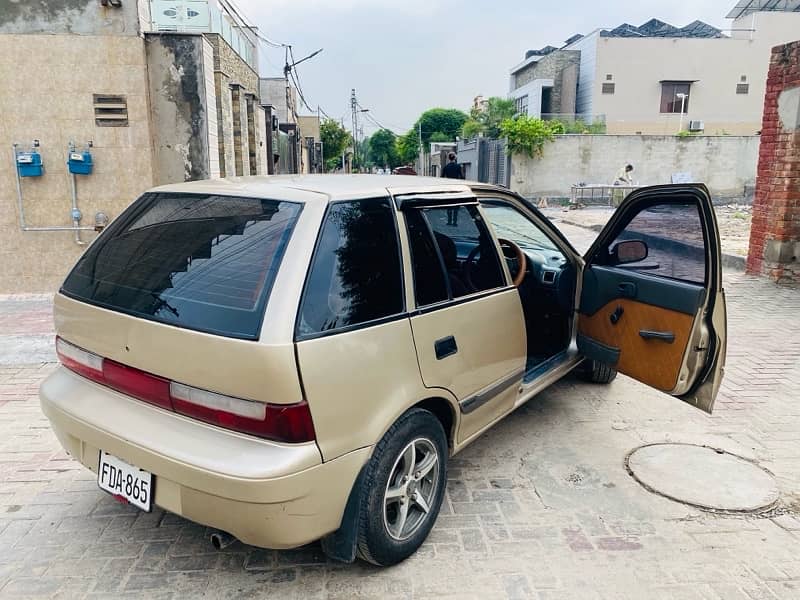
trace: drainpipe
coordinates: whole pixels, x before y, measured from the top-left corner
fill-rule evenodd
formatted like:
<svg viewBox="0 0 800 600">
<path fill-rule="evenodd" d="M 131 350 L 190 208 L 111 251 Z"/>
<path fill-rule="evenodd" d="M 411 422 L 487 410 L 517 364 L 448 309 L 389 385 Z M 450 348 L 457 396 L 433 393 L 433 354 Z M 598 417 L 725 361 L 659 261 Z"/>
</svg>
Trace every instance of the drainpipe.
<svg viewBox="0 0 800 600">
<path fill-rule="evenodd" d="M 94 230 L 94 227 L 83 227 L 79 226 L 79 216 L 76 220 L 76 198 L 74 176 L 73 177 L 73 211 L 72 215 L 73 221 L 73 226 L 53 226 L 37 227 L 27 226 L 25 221 L 23 197 L 19 172 L 17 165 L 17 143 L 12 144 L 14 158 L 14 170 L 16 178 L 16 183 L 18 204 L 20 219 L 20 226 L 22 231 L 31 231 L 35 232 L 46 231 L 75 231 L 76 241 L 80 246 L 86 244 L 80 240 L 79 232 L 85 230 L 87 231 Z"/>
<path fill-rule="evenodd" d="M 80 221 L 82 217 L 82 212 L 78 209 L 77 202 L 76 177 L 74 173 L 71 173 L 72 209 L 71 214 L 73 222 L 74 236 L 74 240 L 77 245 L 82 246 L 86 245 L 86 242 L 82 241 L 80 231 Z"/>
</svg>

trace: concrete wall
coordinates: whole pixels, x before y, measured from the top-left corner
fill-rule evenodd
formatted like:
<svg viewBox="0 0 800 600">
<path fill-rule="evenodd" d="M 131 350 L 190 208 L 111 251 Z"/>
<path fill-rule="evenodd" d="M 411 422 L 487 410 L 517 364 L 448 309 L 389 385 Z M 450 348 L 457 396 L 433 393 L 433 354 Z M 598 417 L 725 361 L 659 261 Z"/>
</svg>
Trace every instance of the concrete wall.
<svg viewBox="0 0 800 600">
<path fill-rule="evenodd" d="M 204 50 L 205 38 L 198 34 L 160 34 L 146 34 L 146 46 L 153 131 L 154 176 L 156 184 L 161 184 L 210 178 L 211 174 L 209 143 L 209 109 L 214 111 L 213 104 L 209 107 L 206 95 L 206 80 Z"/>
<path fill-rule="evenodd" d="M 609 133 L 671 134 L 678 131 L 680 114 L 660 114 L 661 80 L 692 80 L 688 102 L 688 114 L 684 115 L 683 128 L 687 128 L 689 119 L 705 121 L 705 132 L 712 135 L 729 134 L 753 135 L 760 130 L 766 76 L 772 46 L 797 39 L 800 34 L 800 13 L 756 13 L 753 19 L 747 18 L 739 26 L 755 27 L 754 34 L 738 32 L 736 38 L 619 38 L 599 37 L 597 41 L 596 74 L 591 84 L 591 111 L 596 114 L 605 114 Z M 614 94 L 601 94 L 601 88 L 609 73 L 616 85 Z M 749 86 L 749 94 L 736 94 L 736 87 L 744 75 Z M 585 101 L 579 100 L 579 105 L 585 106 Z"/>
<path fill-rule="evenodd" d="M 96 36 L 60 34 L 0 35 L 0 206 L 0 293 L 15 293 L 55 291 L 84 248 L 74 243 L 74 232 L 23 232 L 20 228 L 11 145 L 17 141 L 27 147 L 34 138 L 40 139 L 46 174 L 39 178 L 23 178 L 22 183 L 26 218 L 29 226 L 70 226 L 70 180 L 65 167 L 67 144 L 71 140 L 80 145 L 93 139 L 94 173 L 89 176 L 79 176 L 77 185 L 78 205 L 84 216 L 82 226 L 93 226 L 96 211 L 103 211 L 113 219 L 144 190 L 153 185 L 144 41 L 135 35 Z M 115 94 L 127 96 L 128 127 L 98 127 L 94 120 L 93 94 Z M 9 9 L 17 10 L 18 4 L 5 2 L 0 9 L 1 16 L 8 24 Z M 32 49 L 46 50 L 48 60 L 30 60 Z M 93 232 L 82 232 L 83 239 L 90 241 L 96 236 Z"/>
<path fill-rule="evenodd" d="M 695 181 L 706 183 L 716 197 L 742 197 L 745 187 L 754 184 L 759 143 L 758 136 L 702 136 L 683 138 L 671 136 L 592 135 L 562 135 L 545 146 L 543 159 L 532 159 L 517 154 L 512 159 L 511 188 L 529 198 L 548 196 L 569 197 L 571 185 L 581 182 L 588 184 L 611 183 L 620 167 L 629 163 L 634 165 L 633 180 L 641 185 L 669 183 L 673 173 L 689 172 Z"/>
<path fill-rule="evenodd" d="M 115 35 L 134 36 L 140 34 L 138 2 L 146 0 L 124 0 L 121 7 L 103 7 L 98 0 L 0 0 L 0 33 L 26 33 Z"/>
<path fill-rule="evenodd" d="M 284 78 L 261 78 L 259 83 L 260 91 L 260 97 L 262 104 L 272 104 L 274 114 L 278 116 L 280 123 L 295 123 L 294 115 L 288 110 L 286 98 L 286 83 Z M 290 98 L 293 106 L 297 107 L 297 102 L 296 91 L 292 86 L 290 89 Z"/>
</svg>

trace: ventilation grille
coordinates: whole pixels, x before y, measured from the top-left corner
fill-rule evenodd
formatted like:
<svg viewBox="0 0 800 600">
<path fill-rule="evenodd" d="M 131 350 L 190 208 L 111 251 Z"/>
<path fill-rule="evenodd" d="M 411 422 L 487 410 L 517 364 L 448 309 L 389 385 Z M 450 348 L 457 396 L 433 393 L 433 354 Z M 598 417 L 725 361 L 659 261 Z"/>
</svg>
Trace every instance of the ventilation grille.
<svg viewBox="0 0 800 600">
<path fill-rule="evenodd" d="M 128 114 L 126 96 L 116 95 L 95 94 L 93 98 L 95 122 L 97 126 L 112 127 L 124 127 L 128 126 Z"/>
<path fill-rule="evenodd" d="M 605 94 L 614 94 L 615 92 L 615 83 L 603 83 L 602 86 L 602 93 Z"/>
<path fill-rule="evenodd" d="M 739 83 L 736 87 L 736 93 L 739 94 L 748 94 L 749 92 L 749 84 L 747 83 Z"/>
</svg>

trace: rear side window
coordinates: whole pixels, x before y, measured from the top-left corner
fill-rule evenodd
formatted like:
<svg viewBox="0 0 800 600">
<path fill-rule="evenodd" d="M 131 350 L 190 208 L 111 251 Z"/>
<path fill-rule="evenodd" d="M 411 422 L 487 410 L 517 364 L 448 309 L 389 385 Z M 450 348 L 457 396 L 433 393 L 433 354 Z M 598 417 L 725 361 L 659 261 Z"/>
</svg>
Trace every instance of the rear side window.
<svg viewBox="0 0 800 600">
<path fill-rule="evenodd" d="M 297 335 L 302 337 L 369 322 L 402 313 L 404 308 L 400 254 L 393 209 L 388 199 L 377 198 L 334 203 L 330 206 L 322 228 L 306 283 L 297 326 Z"/>
<path fill-rule="evenodd" d="M 448 300 L 449 295 L 442 261 L 424 216 L 421 211 L 413 210 L 405 213 L 411 254 L 416 302 L 420 307 Z"/>
<path fill-rule="evenodd" d="M 282 257 L 301 209 L 301 204 L 264 199 L 193 194 L 149 193 L 140 198 L 92 244 L 66 279 L 61 291 L 66 295 L 102 307 L 177 326 L 236 338 L 257 339 L 266 303 Z"/>
</svg>

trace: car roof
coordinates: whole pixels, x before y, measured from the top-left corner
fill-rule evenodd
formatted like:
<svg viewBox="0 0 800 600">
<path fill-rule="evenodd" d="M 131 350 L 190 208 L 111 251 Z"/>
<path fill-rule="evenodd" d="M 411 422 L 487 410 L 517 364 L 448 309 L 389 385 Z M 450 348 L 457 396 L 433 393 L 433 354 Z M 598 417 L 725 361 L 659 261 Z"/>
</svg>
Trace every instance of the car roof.
<svg viewBox="0 0 800 600">
<path fill-rule="evenodd" d="M 237 177 L 205 180 L 165 185 L 151 189 L 152 192 L 162 192 L 231 195 L 293 201 L 326 203 L 333 200 L 350 198 L 384 196 L 389 192 L 396 194 L 418 193 L 431 191 L 444 192 L 448 191 L 459 192 L 469 191 L 478 185 L 483 189 L 495 187 L 476 182 L 430 177 L 401 175 L 331 174 L 310 175 L 280 175 Z"/>
</svg>

